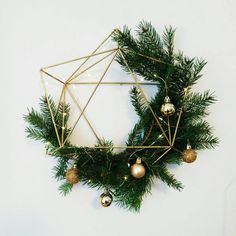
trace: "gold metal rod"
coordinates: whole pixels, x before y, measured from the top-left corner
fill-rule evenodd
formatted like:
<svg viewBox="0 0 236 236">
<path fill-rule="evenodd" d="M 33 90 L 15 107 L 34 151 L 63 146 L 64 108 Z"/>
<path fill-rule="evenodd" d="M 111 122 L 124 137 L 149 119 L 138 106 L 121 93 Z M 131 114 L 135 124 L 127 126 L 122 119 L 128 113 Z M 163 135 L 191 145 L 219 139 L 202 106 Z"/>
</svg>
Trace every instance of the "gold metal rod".
<svg viewBox="0 0 236 236">
<path fill-rule="evenodd" d="M 170 146 L 97 146 L 93 147 L 89 147 L 87 148 L 102 149 L 111 149 L 109 148 L 118 149 L 127 149 L 125 148 L 130 149 L 164 149 L 169 148 L 170 150 Z"/>
<path fill-rule="evenodd" d="M 169 138 L 170 142 L 172 142 L 171 139 L 172 139 L 171 136 L 171 129 L 169 115 L 167 118 L 168 128 Z"/>
<path fill-rule="evenodd" d="M 114 53 L 113 51 L 114 55 L 115 54 L 105 70 L 98 83 L 94 89 L 86 104 L 83 109 L 80 115 L 74 125 L 70 132 L 67 136 L 64 142 L 65 143 L 75 128 L 75 127 L 79 121 L 87 107 L 92 98 L 95 93 L 97 89 L 104 77 L 111 65 L 116 56 L 117 52 Z"/>
<path fill-rule="evenodd" d="M 156 58 L 145 55 L 140 53 L 135 53 L 138 55 L 151 60 L 164 64 L 171 66 L 174 66 L 172 64 L 162 61 Z M 131 52 L 133 51 L 127 48 L 121 48 L 124 52 L 126 50 L 127 51 L 131 51 Z M 185 71 L 183 70 L 187 70 L 183 68 L 182 68 L 178 66 L 177 65 L 178 69 Z"/>
<path fill-rule="evenodd" d="M 140 90 L 143 97 L 146 103 L 149 108 L 149 109 L 153 115 L 153 116 L 162 132 L 162 133 L 166 139 L 169 144 L 171 145 L 171 143 L 166 134 L 159 120 L 149 103 L 147 98 L 140 85 L 137 83 L 136 84 L 139 89 Z M 138 81 L 135 75 L 131 69 L 130 68 L 127 61 L 126 60 L 122 51 L 120 51 L 126 65 L 131 74 L 131 75 L 136 83 L 137 82 L 139 82 Z"/>
<path fill-rule="evenodd" d="M 168 148 L 162 155 L 155 160 L 152 164 L 154 164 L 167 154 L 171 149 L 172 148 Z"/>
<path fill-rule="evenodd" d="M 93 133 L 99 142 L 101 140 L 95 130 L 90 122 L 87 117 L 84 111 L 83 115 L 87 123 L 91 129 Z M 83 109 L 82 108 L 78 101 L 75 97 L 75 96 L 69 88 L 67 88 L 67 90 L 69 94 L 75 103 L 77 107 L 80 111 L 81 113 Z"/>
<path fill-rule="evenodd" d="M 42 69 L 39 71 L 42 72 L 52 78 L 63 84 L 65 83 L 58 78 L 54 76 Z"/>
<path fill-rule="evenodd" d="M 56 116 L 59 110 L 59 107 L 62 100 L 64 90 L 65 86 L 65 84 L 64 84 L 61 91 L 60 97 L 57 108 L 56 114 Z"/>
<path fill-rule="evenodd" d="M 65 112 L 66 96 L 66 84 L 64 87 L 63 97 L 62 110 L 63 108 L 62 117 L 62 129 L 61 142 L 63 148 L 64 145 L 64 141 L 63 143 L 64 138 L 65 126 Z M 68 115 L 67 113 L 66 115 Z"/>
<path fill-rule="evenodd" d="M 45 82 L 44 78 L 42 73 L 44 72 L 40 71 L 41 80 L 42 82 L 45 93 L 45 95 L 47 102 L 50 113 L 54 128 L 57 138 L 60 148 L 61 146 L 60 139 L 56 125 L 53 114 L 49 100 L 48 93 Z"/>
<path fill-rule="evenodd" d="M 91 65 L 89 66 L 85 69 L 79 73 L 75 75 L 71 78 L 66 81 L 66 83 L 69 83 L 75 79 L 79 76 L 84 73 L 88 70 L 104 60 L 110 56 L 115 52 L 117 52 L 117 50 L 115 51 L 114 49 L 112 52 L 100 59 Z"/>
<path fill-rule="evenodd" d="M 71 63 L 76 61 L 85 59 L 89 57 L 99 56 L 97 55 L 99 55 L 108 53 L 112 51 L 118 50 L 118 48 L 114 48 L 100 52 L 92 54 L 87 55 L 73 59 L 69 60 L 63 62 L 48 66 L 42 68 L 42 70 L 48 69 L 54 67 L 60 66 L 62 65 Z"/>
<path fill-rule="evenodd" d="M 140 56 L 154 61 L 164 64 L 171 65 L 170 63 L 167 63 L 163 61 L 156 58 L 152 57 L 139 53 L 135 53 L 137 52 L 134 53 Z M 133 51 L 127 48 L 121 48 L 121 50 L 128 51 Z"/>
<path fill-rule="evenodd" d="M 180 153 L 182 153 L 180 150 L 174 147 L 172 147 L 172 149 Z"/>
<path fill-rule="evenodd" d="M 175 130 L 172 142 L 171 146 L 173 146 L 175 141 L 176 136 L 179 125 L 179 124 L 181 117 L 182 113 L 182 109 L 181 109 L 177 122 L 175 129 Z"/>
<path fill-rule="evenodd" d="M 169 64 L 162 61 L 155 58 L 144 55 L 145 54 L 135 53 L 138 55 L 154 61 L 155 61 L 165 64 Z M 159 79 L 164 83 L 165 87 L 166 97 L 168 93 L 168 87 L 166 81 L 160 76 L 156 74 L 154 75 L 153 76 Z M 122 51 L 131 51 L 130 49 L 124 48 L 119 49 Z"/>
<path fill-rule="evenodd" d="M 112 49 L 97 53 L 96 52 L 111 36 L 114 32 L 118 30 L 119 29 L 114 29 L 102 42 L 102 43 L 98 45 L 94 51 L 90 54 L 86 56 L 81 57 L 73 59 L 58 63 L 48 66 L 41 68 L 43 69 L 47 69 L 58 66 L 69 63 L 79 60 L 87 58 L 89 59 L 92 56 L 94 56 L 109 52 Z M 154 61 L 156 61 L 160 63 L 167 64 L 171 65 L 170 64 L 162 61 L 156 58 L 150 57 L 146 55 L 138 53 L 135 53 L 138 55 Z M 131 51 L 130 49 L 125 48 L 121 48 L 122 50 Z"/>
<path fill-rule="evenodd" d="M 91 56 L 88 56 L 86 60 L 74 71 L 68 79 L 69 80 L 74 76 L 85 63 L 90 59 L 92 55 L 94 55 L 99 48 L 109 39 L 114 32 L 114 29 L 102 42 L 90 55 Z"/>
<path fill-rule="evenodd" d="M 109 84 L 114 85 L 112 84 L 116 85 L 119 84 L 117 85 L 121 84 L 120 85 L 126 84 L 124 85 L 130 85 L 137 84 L 136 82 L 121 82 L 115 81 L 117 82 L 102 82 L 99 84 L 111 85 Z M 97 84 L 97 82 L 70 82 L 70 84 L 81 85 Z M 160 83 L 152 82 L 138 82 L 138 84 L 142 85 L 157 85 Z"/>
</svg>

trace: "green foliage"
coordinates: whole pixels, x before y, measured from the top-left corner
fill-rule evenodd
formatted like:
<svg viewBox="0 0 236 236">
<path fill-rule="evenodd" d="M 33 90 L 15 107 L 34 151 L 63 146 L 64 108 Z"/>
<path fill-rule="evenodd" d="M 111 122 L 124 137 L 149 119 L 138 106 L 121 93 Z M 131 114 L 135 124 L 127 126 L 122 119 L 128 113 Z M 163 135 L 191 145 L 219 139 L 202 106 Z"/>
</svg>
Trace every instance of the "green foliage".
<svg viewBox="0 0 236 236">
<path fill-rule="evenodd" d="M 169 186 L 175 188 L 180 191 L 183 187 L 181 183 L 175 179 L 173 174 L 169 173 L 169 172 L 166 166 L 164 165 L 160 165 L 162 166 L 157 166 L 155 169 L 157 177 L 158 177 Z"/>
<path fill-rule="evenodd" d="M 64 196 L 65 196 L 69 193 L 70 193 L 73 187 L 73 184 L 67 183 L 69 182 L 65 182 L 61 184 L 58 189 L 60 193 Z"/>
<path fill-rule="evenodd" d="M 146 103 L 139 89 L 135 87 L 133 87 L 130 92 L 131 101 L 134 108 L 138 116 L 143 116 L 146 112 L 148 108 Z"/>
<path fill-rule="evenodd" d="M 65 177 L 66 172 L 68 165 L 68 160 L 69 160 L 68 158 L 60 157 L 59 156 L 57 163 L 57 164 L 58 165 L 54 166 L 53 171 L 55 178 L 59 181 L 64 179 Z"/>
<path fill-rule="evenodd" d="M 56 127 L 60 136 L 62 132 L 62 121 L 64 115 L 64 127 L 65 125 L 64 134 L 65 138 L 70 131 L 66 126 L 69 116 L 69 105 L 61 103 L 57 106 L 51 97 L 47 98 L 43 96 L 40 101 L 40 112 L 35 111 L 34 109 L 28 110 L 28 114 L 24 116 L 25 121 L 31 125 L 26 128 L 27 137 L 32 139 L 41 141 L 45 143 L 50 144 L 55 147 L 59 147 L 60 146 L 58 141 L 53 122 L 52 117 L 53 115 Z M 48 104 L 50 104 L 51 112 L 48 105 Z"/>
<path fill-rule="evenodd" d="M 149 108 L 150 106 L 159 120 L 167 137 L 169 135 L 167 119 L 161 115 L 160 109 L 166 95 L 166 86 L 168 95 L 176 108 L 176 113 L 169 118 L 170 126 L 170 132 L 173 139 L 180 110 L 183 111 L 179 124 L 174 145 L 168 153 L 161 157 L 165 150 L 161 149 L 125 149 L 122 153 L 114 154 L 112 141 L 100 140 L 97 146 L 109 146 L 108 149 L 100 148 L 76 147 L 68 141 L 64 146 L 60 147 L 52 118 L 53 116 L 60 138 L 62 133 L 63 115 L 65 124 L 65 138 L 71 130 L 67 126 L 69 115 L 69 105 L 61 103 L 57 106 L 53 99 L 42 98 L 40 104 L 40 113 L 32 108 L 24 118 L 29 125 L 26 129 L 28 137 L 45 143 L 48 153 L 56 158 L 57 163 L 53 170 L 55 178 L 63 183 L 58 189 L 64 196 L 71 191 L 73 186 L 65 181 L 66 171 L 69 165 L 76 164 L 79 171 L 80 181 L 92 188 L 103 189 L 108 189 L 113 193 L 115 203 L 120 206 L 130 210 L 139 211 L 143 197 L 150 192 L 153 181 L 157 177 L 169 186 L 179 190 L 183 188 L 181 184 L 168 169 L 169 164 L 182 164 L 181 152 L 185 149 L 188 142 L 196 149 L 214 148 L 218 143 L 218 139 L 214 137 L 212 127 L 204 119 L 209 113 L 208 107 L 216 101 L 215 95 L 208 91 L 201 93 L 185 93 L 186 89 L 194 85 L 202 75 L 202 70 L 206 64 L 204 60 L 196 58 L 188 58 L 181 52 L 174 52 L 174 38 L 175 30 L 171 27 L 165 28 L 163 34 L 159 34 L 151 24 L 143 21 L 137 27 L 136 36 L 132 35 L 131 31 L 126 25 L 122 31 L 115 31 L 112 38 L 122 50 L 115 59 L 128 74 L 130 69 L 136 74 L 149 81 L 157 82 L 157 92 L 148 105 L 138 87 L 131 88 L 130 99 L 139 119 L 129 134 L 126 144 L 130 146 L 137 145 L 141 146 L 148 145 L 169 146 L 167 141 Z M 138 157 L 141 157 L 146 169 L 146 175 L 140 179 L 136 179 L 130 175 L 128 164 L 133 165 Z"/>
</svg>

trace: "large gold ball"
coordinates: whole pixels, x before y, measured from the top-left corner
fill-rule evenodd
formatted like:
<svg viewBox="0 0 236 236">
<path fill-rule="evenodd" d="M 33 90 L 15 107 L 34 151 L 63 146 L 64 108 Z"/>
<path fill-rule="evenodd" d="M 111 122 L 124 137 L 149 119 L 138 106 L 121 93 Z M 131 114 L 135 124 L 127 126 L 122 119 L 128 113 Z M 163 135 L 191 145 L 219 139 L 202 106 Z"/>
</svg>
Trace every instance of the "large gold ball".
<svg viewBox="0 0 236 236">
<path fill-rule="evenodd" d="M 174 114 L 175 112 L 175 107 L 172 103 L 168 102 L 166 103 L 164 103 L 161 107 L 161 113 L 165 116 L 170 116 Z"/>
<path fill-rule="evenodd" d="M 111 194 L 106 192 L 104 194 L 103 192 L 100 196 L 100 202 L 103 207 L 107 207 L 110 206 L 113 200 L 113 198 Z"/>
<path fill-rule="evenodd" d="M 139 179 L 140 178 L 144 177 L 144 176 L 146 172 L 146 170 L 144 166 L 141 162 L 142 161 L 137 160 L 136 163 L 131 166 L 131 175 L 134 177 Z"/>
<path fill-rule="evenodd" d="M 194 149 L 190 148 L 185 150 L 182 152 L 182 157 L 183 161 L 187 163 L 191 163 L 195 161 L 197 157 L 197 153 Z"/>
<path fill-rule="evenodd" d="M 70 184 L 74 184 L 78 183 L 80 179 L 78 173 L 78 169 L 74 167 L 73 167 L 69 169 L 68 169 L 66 173 L 66 179 Z"/>
</svg>

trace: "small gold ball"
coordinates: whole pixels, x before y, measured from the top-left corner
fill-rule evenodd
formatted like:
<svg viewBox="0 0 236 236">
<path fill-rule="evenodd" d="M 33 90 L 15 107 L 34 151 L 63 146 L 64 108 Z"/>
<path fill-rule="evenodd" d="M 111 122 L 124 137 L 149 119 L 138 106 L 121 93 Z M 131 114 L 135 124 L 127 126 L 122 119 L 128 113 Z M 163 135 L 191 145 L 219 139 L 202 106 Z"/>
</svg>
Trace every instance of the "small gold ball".
<svg viewBox="0 0 236 236">
<path fill-rule="evenodd" d="M 197 157 L 197 153 L 194 149 L 190 148 L 185 150 L 182 152 L 182 157 L 183 161 L 187 163 L 191 163 L 195 161 Z"/>
<path fill-rule="evenodd" d="M 80 179 L 78 173 L 78 169 L 74 167 L 73 167 L 69 169 L 68 169 L 66 173 L 66 179 L 70 184 L 74 184 L 78 183 Z"/>
<path fill-rule="evenodd" d="M 113 198 L 111 194 L 106 192 L 104 194 L 103 192 L 100 196 L 100 202 L 103 207 L 107 207 L 110 206 L 113 200 Z"/>
<path fill-rule="evenodd" d="M 131 166 L 131 175 L 134 177 L 139 179 L 140 178 L 144 177 L 144 176 L 146 172 L 146 170 L 144 166 L 141 162 L 141 161 L 137 159 L 136 163 Z"/>
<path fill-rule="evenodd" d="M 164 104 L 161 106 L 161 113 L 165 116 L 170 116 L 174 114 L 175 112 L 175 107 L 170 101 L 170 99 L 171 98 L 167 97 L 166 96 Z"/>
</svg>

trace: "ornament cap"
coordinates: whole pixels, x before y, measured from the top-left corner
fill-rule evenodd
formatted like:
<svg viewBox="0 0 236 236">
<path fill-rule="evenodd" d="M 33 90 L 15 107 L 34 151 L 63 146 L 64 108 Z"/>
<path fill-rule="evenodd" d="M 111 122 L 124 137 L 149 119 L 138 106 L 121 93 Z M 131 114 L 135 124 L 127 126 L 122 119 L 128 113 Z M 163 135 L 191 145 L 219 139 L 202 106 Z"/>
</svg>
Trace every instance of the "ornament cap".
<svg viewBox="0 0 236 236">
<path fill-rule="evenodd" d="M 192 148 L 189 142 L 187 145 L 187 149 L 191 149 Z"/>
<path fill-rule="evenodd" d="M 164 100 L 165 103 L 170 103 L 170 101 L 171 101 L 169 96 L 166 96 Z"/>
<path fill-rule="evenodd" d="M 141 164 L 142 163 L 142 159 L 140 157 L 136 159 L 136 164 Z"/>
</svg>

